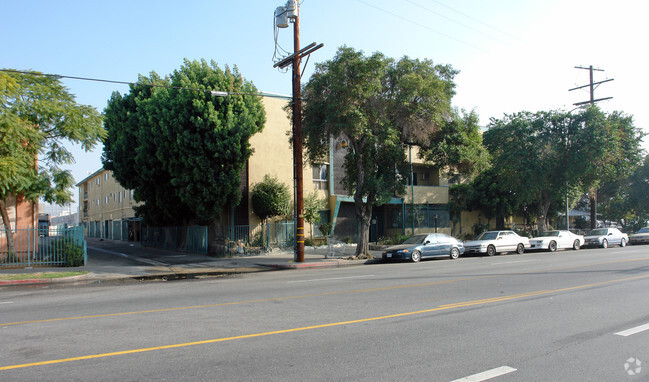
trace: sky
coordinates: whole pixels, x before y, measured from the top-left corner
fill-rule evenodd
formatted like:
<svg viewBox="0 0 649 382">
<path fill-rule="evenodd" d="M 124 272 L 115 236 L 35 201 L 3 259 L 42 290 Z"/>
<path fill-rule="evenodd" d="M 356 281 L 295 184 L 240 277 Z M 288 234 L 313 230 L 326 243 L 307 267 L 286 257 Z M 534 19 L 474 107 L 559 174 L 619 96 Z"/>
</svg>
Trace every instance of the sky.
<svg viewBox="0 0 649 382">
<path fill-rule="evenodd" d="M 490 119 L 521 111 L 572 110 L 574 103 L 589 100 L 588 89 L 568 90 L 589 83 L 589 71 L 575 68 L 592 66 L 604 70 L 595 72 L 595 81 L 614 80 L 597 86 L 594 98 L 614 97 L 598 104 L 605 112 L 620 111 L 633 116 L 636 126 L 649 133 L 649 110 L 641 93 L 649 87 L 648 77 L 642 71 L 649 55 L 644 47 L 649 30 L 644 11 L 644 2 L 632 0 L 606 1 L 598 0 L 302 0 L 300 4 L 300 39 L 302 47 L 312 42 L 323 43 L 324 47 L 312 54 L 304 70 L 303 81 L 308 81 L 317 63 L 332 59 L 338 47 L 345 45 L 369 54 L 377 51 L 394 58 L 406 56 L 450 65 L 461 72 L 455 77 L 457 95 L 452 99 L 455 107 L 477 111 L 482 126 L 486 126 Z M 0 68 L 31 70 L 60 75 L 135 82 L 140 74 L 148 75 L 152 70 L 163 76 L 179 68 L 185 58 L 213 60 L 220 66 L 234 66 L 261 91 L 291 95 L 291 74 L 273 68 L 275 47 L 274 9 L 285 4 L 285 0 L 140 1 L 21 1 L 0 0 L 2 10 Z M 65 79 L 64 83 L 79 102 L 103 111 L 113 91 L 126 93 L 129 88 L 125 85 Z M 79 147 L 69 146 L 77 162 L 69 167 L 77 183 L 101 168 L 102 145 L 84 153 Z M 277 30 L 277 43 L 288 52 L 293 48 L 293 26 Z M 642 147 L 649 150 L 648 137 Z"/>
</svg>

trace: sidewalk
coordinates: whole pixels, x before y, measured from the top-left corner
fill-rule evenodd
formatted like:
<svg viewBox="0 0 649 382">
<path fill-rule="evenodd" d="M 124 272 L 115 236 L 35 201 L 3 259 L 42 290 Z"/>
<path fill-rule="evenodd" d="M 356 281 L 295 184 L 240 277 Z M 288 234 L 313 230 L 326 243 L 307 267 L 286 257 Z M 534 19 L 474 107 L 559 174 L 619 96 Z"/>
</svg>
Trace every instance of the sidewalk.
<svg viewBox="0 0 649 382">
<path fill-rule="evenodd" d="M 337 251 L 338 258 L 326 258 L 328 247 L 305 247 L 305 262 L 295 263 L 293 251 L 274 252 L 266 255 L 245 256 L 222 258 L 144 247 L 137 243 L 87 238 L 88 258 L 87 266 L 73 268 L 59 267 L 19 269 L 2 269 L 0 274 L 25 274 L 26 278 L 17 280 L 0 280 L 0 286 L 9 285 L 58 284 L 85 284 L 124 280 L 152 280 L 157 279 L 170 280 L 277 270 L 326 268 L 352 266 L 376 263 L 378 260 L 346 260 L 339 258 L 352 256 L 356 247 L 350 246 Z M 54 273 L 86 270 L 86 275 L 49 279 L 30 279 L 28 275 L 35 273 Z M 380 258 L 380 252 L 374 252 L 375 257 Z"/>
</svg>

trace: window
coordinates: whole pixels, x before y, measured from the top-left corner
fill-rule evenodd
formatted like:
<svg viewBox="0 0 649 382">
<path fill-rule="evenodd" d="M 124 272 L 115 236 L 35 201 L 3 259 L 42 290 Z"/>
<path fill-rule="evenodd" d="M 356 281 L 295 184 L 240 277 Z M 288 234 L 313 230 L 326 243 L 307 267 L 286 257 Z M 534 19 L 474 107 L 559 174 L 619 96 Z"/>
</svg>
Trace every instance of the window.
<svg viewBox="0 0 649 382">
<path fill-rule="evenodd" d="M 328 169 L 329 165 L 325 164 L 315 165 L 313 168 L 313 181 L 317 188 L 321 190 L 327 188 L 328 176 L 330 175 L 328 174 L 329 170 Z"/>
<path fill-rule="evenodd" d="M 105 204 L 108 204 L 109 202 L 109 196 L 106 196 L 105 199 Z"/>
</svg>

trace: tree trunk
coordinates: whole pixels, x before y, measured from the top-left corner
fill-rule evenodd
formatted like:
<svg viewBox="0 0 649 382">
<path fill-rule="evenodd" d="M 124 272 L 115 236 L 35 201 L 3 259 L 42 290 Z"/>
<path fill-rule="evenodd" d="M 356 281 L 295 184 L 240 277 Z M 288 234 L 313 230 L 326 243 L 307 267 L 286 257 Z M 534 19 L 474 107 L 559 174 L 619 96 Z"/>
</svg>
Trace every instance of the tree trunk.
<svg viewBox="0 0 649 382">
<path fill-rule="evenodd" d="M 549 197 L 545 195 L 543 197 L 543 201 L 537 208 L 537 221 L 539 233 L 547 231 L 547 215 L 550 205 Z"/>
<path fill-rule="evenodd" d="M 589 193 L 590 209 L 590 223 L 591 229 L 593 229 L 597 228 L 597 190 L 596 188 L 592 188 Z"/>
<path fill-rule="evenodd" d="M 369 256 L 371 258 L 369 251 L 369 235 L 372 209 L 369 203 L 363 203 L 362 197 L 358 198 L 355 195 L 355 206 L 357 222 L 357 229 L 358 235 L 357 246 L 355 256 L 360 258 Z"/>
<path fill-rule="evenodd" d="M 365 176 L 362 158 L 356 161 L 357 175 L 357 186 L 354 192 L 354 200 L 357 223 L 357 229 L 358 235 L 356 252 L 355 256 L 358 258 L 372 258 L 372 257 L 369 251 L 369 234 L 372 211 L 375 196 L 375 192 L 369 192 L 364 203 L 363 198 L 363 193 Z"/>
<path fill-rule="evenodd" d="M 8 256 L 14 255 L 14 237 L 9 217 L 5 200 L 0 200 L 0 215 L 2 216 L 2 220 L 4 225 L 5 235 L 7 239 L 7 250 Z"/>
</svg>

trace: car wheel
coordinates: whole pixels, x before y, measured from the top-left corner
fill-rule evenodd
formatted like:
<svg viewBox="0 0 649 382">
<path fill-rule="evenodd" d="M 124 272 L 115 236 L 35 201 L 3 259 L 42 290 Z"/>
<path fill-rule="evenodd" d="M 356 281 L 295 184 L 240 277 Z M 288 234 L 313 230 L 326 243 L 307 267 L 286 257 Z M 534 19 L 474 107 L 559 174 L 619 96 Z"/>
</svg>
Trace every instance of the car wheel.
<svg viewBox="0 0 649 382">
<path fill-rule="evenodd" d="M 626 247 L 626 243 L 627 244 L 625 239 L 623 238 L 622 237 L 620 244 L 621 247 Z"/>
<path fill-rule="evenodd" d="M 522 243 L 519 243 L 516 249 L 516 253 L 519 254 L 523 254 L 524 252 L 525 247 L 524 246 Z"/>
<path fill-rule="evenodd" d="M 450 254 L 450 258 L 452 259 L 456 259 L 460 256 L 460 252 L 459 249 L 454 247 L 454 248 L 451 249 Z"/>
<path fill-rule="evenodd" d="M 487 255 L 490 256 L 494 256 L 496 254 L 496 250 L 495 246 L 491 245 L 489 245 L 487 249 Z"/>
<path fill-rule="evenodd" d="M 573 244 L 573 249 L 575 250 L 579 250 L 580 248 L 580 242 L 579 240 L 575 240 Z"/>
<path fill-rule="evenodd" d="M 551 241 L 548 248 L 550 252 L 555 252 L 557 249 L 557 243 L 555 241 Z"/>
<path fill-rule="evenodd" d="M 608 248 L 608 242 L 605 238 L 602 242 L 602 248 Z"/>
<path fill-rule="evenodd" d="M 411 261 L 414 262 L 419 262 L 421 259 L 421 253 L 417 250 L 416 250 L 411 253 Z"/>
</svg>

